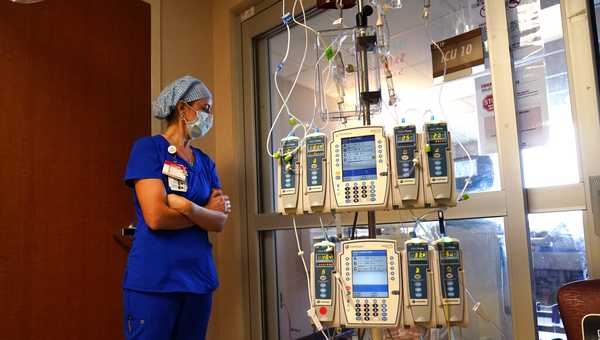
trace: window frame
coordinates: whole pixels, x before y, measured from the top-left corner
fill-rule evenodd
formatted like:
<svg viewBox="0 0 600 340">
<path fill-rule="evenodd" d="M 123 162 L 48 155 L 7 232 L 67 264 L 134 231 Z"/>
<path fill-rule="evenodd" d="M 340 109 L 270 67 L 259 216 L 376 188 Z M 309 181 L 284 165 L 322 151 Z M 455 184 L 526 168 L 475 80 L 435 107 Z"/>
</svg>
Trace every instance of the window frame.
<svg viewBox="0 0 600 340">
<path fill-rule="evenodd" d="M 535 213 L 580 210 L 584 211 L 584 223 L 588 268 L 592 277 L 600 277 L 600 231 L 596 232 L 590 207 L 589 176 L 600 174 L 600 161 L 593 159 L 594 154 L 600 154 L 600 146 L 595 145 L 595 138 L 600 135 L 596 75 L 588 71 L 597 53 L 596 44 L 591 36 L 595 26 L 591 26 L 587 10 L 591 0 L 562 0 L 561 7 L 572 111 L 578 143 L 577 148 L 581 181 L 576 184 L 528 189 L 524 186 L 514 93 L 513 70 L 509 46 L 505 4 L 501 1 L 486 1 L 486 22 L 488 30 L 488 43 L 494 98 L 514 98 L 495 102 L 497 137 L 501 184 L 501 191 L 471 194 L 471 199 L 446 212 L 449 219 L 462 219 L 500 217 L 504 218 L 512 312 L 512 333 L 515 338 L 537 339 L 537 334 L 533 288 L 533 272 L 529 237 L 528 214 Z M 243 112 L 239 116 L 243 121 L 244 130 L 237 135 L 244 135 L 245 184 L 246 194 L 247 242 L 249 302 L 252 339 L 263 339 L 268 334 L 279 334 L 272 324 L 268 326 L 263 318 L 263 311 L 271 312 L 274 304 L 272 297 L 267 297 L 265 287 L 275 287 L 272 275 L 265 275 L 263 263 L 274 260 L 261 258 L 261 254 L 271 254 L 263 245 L 261 231 L 290 229 L 290 217 L 270 213 L 261 213 L 259 184 L 264 175 L 258 173 L 258 163 L 271 160 L 263 153 L 257 156 L 257 150 L 263 149 L 264 140 L 257 140 L 260 128 L 257 119 L 260 108 L 255 93 L 270 94 L 269 90 L 259 91 L 259 77 L 269 76 L 267 72 L 255 73 L 260 57 L 255 49 L 257 38 L 281 25 L 281 1 L 265 0 L 254 7 L 254 15 L 241 21 Z M 408 212 L 377 212 L 377 221 L 381 224 L 409 222 L 413 219 Z M 319 223 L 319 215 L 303 215 L 296 218 L 299 229 L 313 227 Z M 342 214 L 342 224 L 352 224 L 351 214 Z M 313 8 L 316 0 L 305 1 L 305 8 Z M 366 214 L 360 214 L 358 224 L 366 224 Z M 581 44 L 582 33 L 589 37 L 588 44 Z M 273 236 L 267 239 L 266 247 L 272 247 Z M 524 258 L 528 260 L 529 266 L 523 266 Z"/>
</svg>

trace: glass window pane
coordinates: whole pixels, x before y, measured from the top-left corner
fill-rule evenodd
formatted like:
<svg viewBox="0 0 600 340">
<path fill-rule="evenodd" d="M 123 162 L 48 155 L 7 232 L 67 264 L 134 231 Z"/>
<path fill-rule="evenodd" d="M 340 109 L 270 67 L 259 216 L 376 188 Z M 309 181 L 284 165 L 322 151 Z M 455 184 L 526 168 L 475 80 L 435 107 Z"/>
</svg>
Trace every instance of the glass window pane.
<svg viewBox="0 0 600 340">
<path fill-rule="evenodd" d="M 598 32 L 600 25 L 600 0 L 588 0 L 589 6 L 590 14 L 590 22 L 591 30 L 593 37 L 594 37 L 592 41 L 594 44 L 595 64 L 597 79 L 600 79 L 600 67 L 599 63 L 600 59 L 600 36 Z"/>
<path fill-rule="evenodd" d="M 516 104 L 519 122 L 521 149 L 525 184 L 528 188 L 570 184 L 580 182 L 575 132 L 569 94 L 569 89 L 560 5 L 560 1 L 523 0 L 524 1 L 508 1 L 508 13 L 511 49 L 513 60 Z"/>
<path fill-rule="evenodd" d="M 547 213 L 539 214 L 529 214 L 529 220 L 533 266 L 534 286 L 538 327 L 538 333 L 541 340 L 566 339 L 564 329 L 558 313 L 557 302 L 557 290 L 566 283 L 587 278 L 587 270 L 583 220 L 583 215 L 581 211 L 568 212 Z"/>
<path fill-rule="evenodd" d="M 402 122 L 415 124 L 420 128 L 424 122 L 434 118 L 448 121 L 453 135 L 457 186 L 461 191 L 470 175 L 472 180 L 466 192 L 500 191 L 500 184 L 495 126 L 492 120 L 481 112 L 478 103 L 486 101 L 491 92 L 485 81 L 491 78 L 486 64 L 475 67 L 459 77 L 433 78 L 431 44 L 480 27 L 484 29 L 485 41 L 485 18 L 480 10 L 472 6 L 473 0 L 456 0 L 451 3 L 444 0 L 432 0 L 431 19 L 428 24 L 421 18 L 423 2 L 405 0 L 403 9 L 391 11 L 387 18 L 390 29 L 390 51 L 389 60 L 394 79 L 395 92 L 399 101 L 394 105 L 389 106 L 387 88 L 382 74 L 383 106 L 380 113 L 372 118 L 372 123 L 385 125 L 387 132 L 391 134 L 394 126 Z M 285 63 L 281 64 L 285 55 L 288 35 L 286 29 L 260 38 L 268 41 L 268 57 L 257 60 L 268 64 L 269 77 L 263 81 L 259 80 L 258 87 L 267 90 L 270 100 L 260 105 L 267 108 L 257 120 L 261 123 L 259 144 L 265 145 L 270 127 L 275 123 L 269 143 L 270 150 L 277 150 L 282 138 L 292 133 L 302 137 L 305 132 L 301 128 L 291 132 L 292 128 L 288 123 L 287 109 L 281 105 L 292 87 L 295 89 L 286 104 L 290 112 L 311 127 L 310 132 L 317 130 L 328 133 L 340 125 L 340 121 L 316 114 L 315 103 L 320 100 L 315 91 L 315 81 L 319 76 L 326 79 L 332 79 L 331 68 L 325 69 L 321 75 L 315 68 L 318 59 L 315 34 L 308 33 L 308 50 L 304 61 L 305 32 L 303 28 L 295 26 L 290 29 L 291 48 Z M 310 17 L 307 24 L 317 30 L 331 29 L 338 15 L 337 11 L 326 11 Z M 329 80 L 324 100 L 330 106 L 336 106 L 336 87 Z M 338 38 L 343 51 L 352 49 L 351 38 L 340 34 Z M 274 179 L 262 183 L 262 190 L 274 197 Z M 258 170 L 262 174 L 270 174 L 275 166 L 274 161 Z M 354 11 L 345 11 L 344 19 L 346 23 L 354 23 Z M 344 93 L 351 94 L 357 92 L 351 80 Z M 273 75 L 281 67 L 276 83 Z M 352 59 L 346 59 L 345 64 L 356 64 Z"/>
<path fill-rule="evenodd" d="M 462 330 L 462 339 L 502 339 L 497 328 L 504 332 L 507 340 L 511 338 L 510 294 L 509 292 L 503 219 L 499 218 L 470 220 L 448 221 L 447 226 L 448 235 L 460 239 L 464 259 L 466 287 L 473 298 L 468 300 L 468 311 L 477 301 L 492 320 L 494 324 L 483 321 L 471 311 L 469 326 Z M 306 277 L 303 267 L 297 255 L 295 238 L 293 230 L 279 230 L 273 232 L 275 236 L 276 257 L 273 262 L 276 268 L 263 268 L 264 271 L 276 271 L 277 282 L 279 340 L 295 339 L 314 334 L 306 315 L 308 304 Z M 398 240 L 401 249 L 408 238 L 408 232 L 413 231 L 414 224 L 404 224 L 402 225 L 380 225 L 382 233 L 378 238 Z M 309 263 L 311 245 L 323 239 L 321 228 L 300 230 L 301 245 L 305 252 L 305 260 Z M 430 239 L 438 223 L 424 223 L 416 232 L 422 237 Z M 440 340 L 447 339 L 447 330 L 434 330 Z M 358 238 L 367 236 L 367 230 L 360 225 L 356 234 Z M 416 330 L 398 330 L 407 334 L 423 334 Z M 351 228 L 343 228 L 343 236 L 351 235 Z M 331 237 L 335 236 L 335 228 L 328 228 L 327 232 Z M 420 336 L 416 335 L 405 339 L 418 340 Z"/>
</svg>

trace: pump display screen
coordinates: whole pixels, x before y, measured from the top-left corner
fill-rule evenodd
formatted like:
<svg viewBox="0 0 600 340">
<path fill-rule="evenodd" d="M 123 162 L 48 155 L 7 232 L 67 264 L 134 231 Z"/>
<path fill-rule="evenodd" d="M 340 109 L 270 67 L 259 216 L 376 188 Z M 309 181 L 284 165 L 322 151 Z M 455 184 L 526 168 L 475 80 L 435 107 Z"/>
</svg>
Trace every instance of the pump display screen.
<svg viewBox="0 0 600 340">
<path fill-rule="evenodd" d="M 429 132 L 429 140 L 434 143 L 436 142 L 441 143 L 445 143 L 446 139 L 446 132 L 442 130 L 435 130 Z"/>
<path fill-rule="evenodd" d="M 317 253 L 317 261 L 320 262 L 326 262 L 333 261 L 334 259 L 334 255 L 331 253 Z"/>
<path fill-rule="evenodd" d="M 343 181 L 350 181 L 373 180 L 377 178 L 376 154 L 375 139 L 375 135 L 357 136 L 356 137 L 342 138 L 341 142 L 342 146 L 342 173 Z"/>
<path fill-rule="evenodd" d="M 416 143 L 416 134 L 411 131 L 406 131 L 408 132 L 402 132 L 398 134 L 397 139 L 397 143 L 403 144 L 401 143 Z"/>
<path fill-rule="evenodd" d="M 411 251 L 413 252 L 409 252 L 409 257 L 416 260 L 419 259 L 427 259 L 427 255 L 428 255 L 426 251 Z"/>
<path fill-rule="evenodd" d="M 447 259 L 458 259 L 459 257 L 459 255 L 458 250 L 443 250 L 442 252 L 442 256 Z"/>
<path fill-rule="evenodd" d="M 387 256 L 387 250 L 361 250 L 359 251 L 352 251 L 352 289 L 354 298 L 388 298 Z"/>
</svg>

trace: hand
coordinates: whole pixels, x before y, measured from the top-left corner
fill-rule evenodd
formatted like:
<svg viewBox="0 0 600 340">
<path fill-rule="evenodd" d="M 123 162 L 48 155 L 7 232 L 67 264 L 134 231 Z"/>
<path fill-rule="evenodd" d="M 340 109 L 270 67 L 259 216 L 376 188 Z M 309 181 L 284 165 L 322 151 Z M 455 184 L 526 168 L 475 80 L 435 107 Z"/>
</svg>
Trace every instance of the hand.
<svg viewBox="0 0 600 340">
<path fill-rule="evenodd" d="M 174 194 L 170 194 L 167 196 L 168 206 L 171 208 L 176 210 L 182 214 L 187 216 L 190 212 L 192 208 L 192 202 L 185 198 L 181 196 Z"/>
<path fill-rule="evenodd" d="M 223 194 L 222 190 L 218 189 L 213 189 L 211 196 L 205 208 L 221 212 L 228 215 L 231 211 L 231 202 L 228 196 Z"/>
</svg>

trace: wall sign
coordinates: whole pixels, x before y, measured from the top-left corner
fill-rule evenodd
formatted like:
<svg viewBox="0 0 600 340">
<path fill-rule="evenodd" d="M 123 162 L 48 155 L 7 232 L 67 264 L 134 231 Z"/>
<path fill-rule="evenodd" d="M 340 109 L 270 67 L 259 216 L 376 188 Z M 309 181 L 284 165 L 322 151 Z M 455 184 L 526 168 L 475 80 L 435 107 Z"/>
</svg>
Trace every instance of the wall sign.
<svg viewBox="0 0 600 340">
<path fill-rule="evenodd" d="M 441 41 L 437 43 L 442 50 L 447 61 L 446 74 L 452 73 L 473 67 L 484 63 L 484 54 L 482 34 L 482 30 L 478 28 L 476 29 L 448 39 Z M 440 51 L 433 43 L 431 46 L 433 72 L 433 77 L 439 77 L 444 75 L 444 60 Z"/>
</svg>

